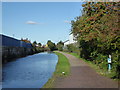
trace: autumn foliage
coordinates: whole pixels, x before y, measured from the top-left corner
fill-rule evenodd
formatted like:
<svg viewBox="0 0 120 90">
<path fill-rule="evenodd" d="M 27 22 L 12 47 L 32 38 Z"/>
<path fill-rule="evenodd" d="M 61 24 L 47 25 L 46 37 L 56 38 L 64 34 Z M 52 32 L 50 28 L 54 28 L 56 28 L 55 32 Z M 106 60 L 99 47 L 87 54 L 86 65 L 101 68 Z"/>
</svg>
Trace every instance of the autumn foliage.
<svg viewBox="0 0 120 90">
<path fill-rule="evenodd" d="M 114 75 L 113 74 L 112 78 L 118 78 L 117 74 L 118 75 L 119 74 L 120 66 L 119 60 L 120 58 L 120 30 L 119 20 L 120 8 L 119 10 L 120 3 L 118 2 L 89 2 L 82 5 L 83 7 L 83 12 L 82 16 L 78 16 L 75 20 L 71 21 L 72 25 L 72 30 L 71 30 L 74 35 L 79 43 L 80 56 L 83 58 L 84 58 L 93 62 L 98 65 L 101 69 L 106 69 L 107 71 L 107 61 L 108 55 L 112 55 L 112 71 L 114 71 L 118 73 Z"/>
</svg>

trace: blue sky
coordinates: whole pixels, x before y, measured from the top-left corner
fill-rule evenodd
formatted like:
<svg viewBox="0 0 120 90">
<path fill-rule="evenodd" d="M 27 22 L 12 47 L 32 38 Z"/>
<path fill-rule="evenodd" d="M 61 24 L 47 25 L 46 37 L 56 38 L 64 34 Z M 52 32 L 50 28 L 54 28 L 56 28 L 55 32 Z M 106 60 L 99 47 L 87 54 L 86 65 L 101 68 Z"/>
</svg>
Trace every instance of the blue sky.
<svg viewBox="0 0 120 90">
<path fill-rule="evenodd" d="M 70 21 L 73 20 L 74 20 L 74 18 L 81 15 L 82 6 L 81 6 L 83 2 L 3 2 L 2 5 L 2 33 L 5 35 L 13 37 L 13 33 L 14 35 L 14 37 L 18 39 L 25 38 L 29 38 L 32 42 L 36 40 L 37 42 L 41 42 L 42 44 L 46 44 L 47 41 L 50 40 L 56 43 L 61 40 L 63 41 L 68 40 L 71 27 Z"/>
</svg>

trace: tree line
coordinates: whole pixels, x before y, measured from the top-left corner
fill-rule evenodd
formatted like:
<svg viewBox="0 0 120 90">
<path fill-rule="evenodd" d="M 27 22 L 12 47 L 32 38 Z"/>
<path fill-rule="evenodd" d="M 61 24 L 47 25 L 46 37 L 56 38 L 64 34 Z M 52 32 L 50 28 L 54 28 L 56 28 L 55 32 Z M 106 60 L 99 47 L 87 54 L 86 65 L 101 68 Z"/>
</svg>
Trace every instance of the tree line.
<svg viewBox="0 0 120 90">
<path fill-rule="evenodd" d="M 46 45 L 42 45 L 39 41 L 39 43 L 36 41 L 31 42 L 28 38 L 25 39 L 21 38 L 21 41 L 28 42 L 26 43 L 31 43 L 33 48 L 32 49 L 34 53 L 37 53 L 47 51 L 52 51 L 56 50 L 63 51 L 64 42 L 60 41 L 56 44 L 50 40 L 48 40 Z"/>
</svg>

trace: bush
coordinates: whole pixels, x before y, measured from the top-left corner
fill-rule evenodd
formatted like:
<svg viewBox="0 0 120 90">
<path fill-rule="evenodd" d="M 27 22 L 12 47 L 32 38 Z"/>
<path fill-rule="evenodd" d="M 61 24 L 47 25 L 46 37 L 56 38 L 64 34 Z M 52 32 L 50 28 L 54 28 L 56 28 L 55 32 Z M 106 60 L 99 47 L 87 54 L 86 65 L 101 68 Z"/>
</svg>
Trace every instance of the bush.
<svg viewBox="0 0 120 90">
<path fill-rule="evenodd" d="M 78 46 L 76 45 L 78 44 L 69 44 L 69 46 L 68 44 L 66 48 L 64 48 L 64 52 L 65 51 L 76 53 L 79 55 L 80 55 L 80 51 Z"/>
</svg>

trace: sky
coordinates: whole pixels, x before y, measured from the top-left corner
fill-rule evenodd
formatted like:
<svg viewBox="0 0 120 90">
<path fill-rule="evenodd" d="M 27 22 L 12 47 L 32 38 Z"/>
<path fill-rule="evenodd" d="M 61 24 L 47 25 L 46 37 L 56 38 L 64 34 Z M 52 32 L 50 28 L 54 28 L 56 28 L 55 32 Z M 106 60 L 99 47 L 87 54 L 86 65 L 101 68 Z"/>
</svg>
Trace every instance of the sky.
<svg viewBox="0 0 120 90">
<path fill-rule="evenodd" d="M 31 40 L 31 42 L 35 41 L 39 42 L 43 44 L 46 44 L 48 40 L 50 40 L 55 43 L 59 42 L 60 40 L 64 41 L 68 40 L 71 29 L 71 25 L 70 23 L 72 19 L 73 21 L 76 17 L 81 15 L 82 6 L 81 6 L 83 2 L 2 2 L 2 34 L 19 39 L 23 38 L 27 38 Z"/>
</svg>

